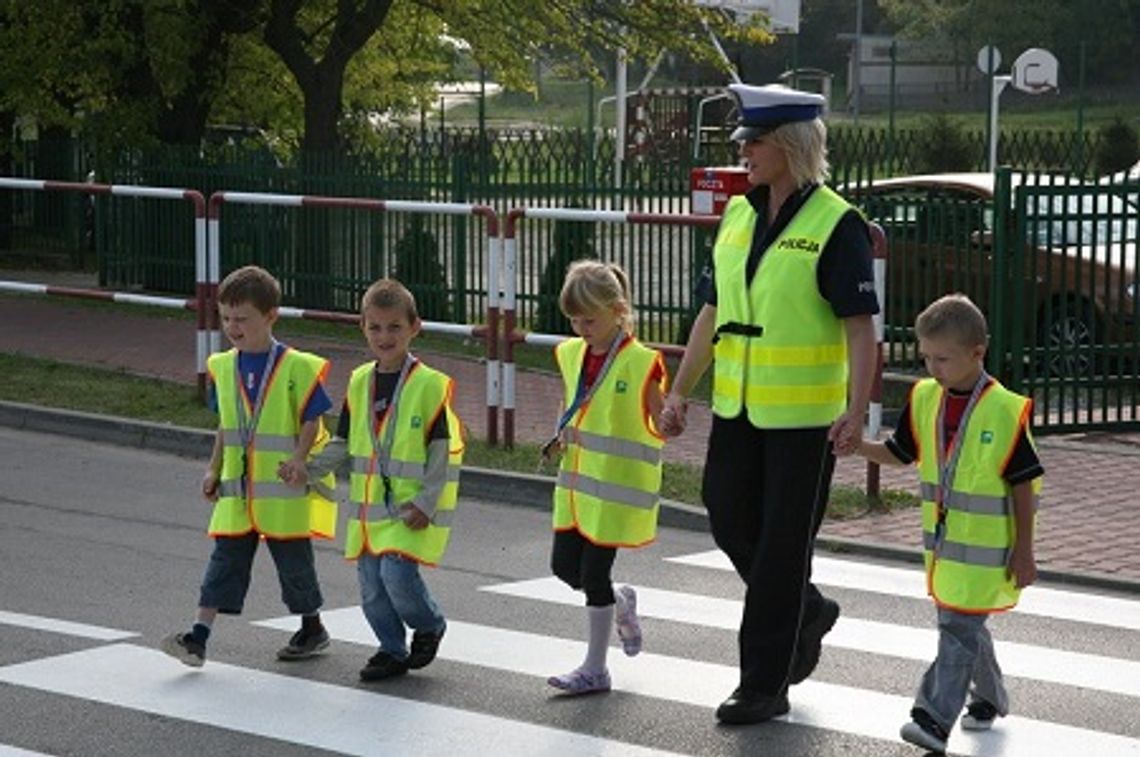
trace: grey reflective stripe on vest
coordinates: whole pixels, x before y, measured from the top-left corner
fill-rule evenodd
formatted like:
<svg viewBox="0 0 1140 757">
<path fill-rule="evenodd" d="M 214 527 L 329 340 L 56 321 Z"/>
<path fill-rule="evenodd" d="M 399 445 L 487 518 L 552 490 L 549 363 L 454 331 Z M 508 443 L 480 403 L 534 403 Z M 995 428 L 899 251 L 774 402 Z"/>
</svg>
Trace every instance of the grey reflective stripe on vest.
<svg viewBox="0 0 1140 757">
<path fill-rule="evenodd" d="M 453 464 L 449 464 L 447 471 L 447 481 L 450 483 L 459 481 L 461 476 L 461 465 Z"/>
<path fill-rule="evenodd" d="M 424 464 L 395 460 L 391 460 L 388 467 L 389 475 L 394 478 L 401 478 L 417 480 L 422 480 L 424 475 Z M 378 467 L 374 472 L 370 456 L 352 456 L 352 472 L 365 475 L 371 471 L 379 475 Z"/>
<path fill-rule="evenodd" d="M 935 551 L 935 536 L 933 532 L 925 531 L 924 536 L 924 547 L 929 551 L 934 551 L 939 559 L 943 559 L 980 567 L 1002 567 L 1008 565 L 1010 550 L 1002 547 L 987 547 L 964 544 L 959 542 L 943 541 L 939 548 Z"/>
<path fill-rule="evenodd" d="M 557 485 L 569 490 L 574 491 L 608 501 L 643 509 L 650 509 L 658 503 L 658 498 L 656 494 L 617 484 L 605 482 L 577 473 L 561 470 L 557 480 Z"/>
<path fill-rule="evenodd" d="M 943 503 L 946 509 L 974 514 L 993 515 L 1008 515 L 1010 511 L 1010 498 L 1003 496 L 972 494 L 951 489 Z M 937 485 L 927 482 L 922 482 L 920 488 L 922 499 L 929 501 L 935 501 Z"/>
<path fill-rule="evenodd" d="M 269 498 L 290 499 L 301 498 L 305 496 L 305 490 L 292 487 L 282 482 L 253 482 L 253 489 L 257 498 Z M 241 485 L 241 481 L 236 479 L 219 482 L 218 492 L 221 497 L 240 497 L 244 496 Z M 330 490 L 328 497 L 332 495 Z"/>
<path fill-rule="evenodd" d="M 292 435 L 283 435 L 263 433 L 254 434 L 253 445 L 256 451 L 262 451 L 292 453 L 296 447 L 296 437 Z M 222 436 L 223 445 L 229 447 L 244 448 L 239 433 L 237 429 L 222 429 Z"/>
<path fill-rule="evenodd" d="M 314 491 L 326 499 L 335 500 L 336 495 L 333 488 L 319 481 L 311 481 L 307 487 L 307 491 Z"/>
<path fill-rule="evenodd" d="M 368 523 L 382 523 L 386 521 L 394 521 L 401 520 L 400 515 L 391 513 L 382 505 L 374 505 L 368 505 L 366 516 L 363 520 Z M 437 510 L 431 519 L 431 524 L 438 527 L 450 528 L 454 520 L 454 509 Z M 357 501 L 351 501 L 352 506 L 360 508 L 364 503 Z"/>
<path fill-rule="evenodd" d="M 619 457 L 627 458 L 652 464 L 658 463 L 661 458 L 660 449 L 635 441 L 601 435 L 571 427 L 568 431 L 570 441 L 588 451 L 601 453 Z"/>
</svg>

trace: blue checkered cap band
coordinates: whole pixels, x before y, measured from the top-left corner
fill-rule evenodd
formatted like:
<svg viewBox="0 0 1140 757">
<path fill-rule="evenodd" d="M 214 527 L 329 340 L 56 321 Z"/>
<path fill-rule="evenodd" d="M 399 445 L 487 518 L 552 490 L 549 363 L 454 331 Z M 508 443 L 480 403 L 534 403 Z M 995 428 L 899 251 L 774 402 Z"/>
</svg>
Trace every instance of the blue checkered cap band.
<svg viewBox="0 0 1140 757">
<path fill-rule="evenodd" d="M 821 116 L 825 103 L 824 97 L 818 94 L 796 90 L 780 85 L 755 86 L 742 84 L 732 84 L 727 87 L 737 102 L 739 114 L 738 126 L 730 137 L 734 140 L 744 141 L 756 138 L 784 124 L 812 120 Z"/>
</svg>

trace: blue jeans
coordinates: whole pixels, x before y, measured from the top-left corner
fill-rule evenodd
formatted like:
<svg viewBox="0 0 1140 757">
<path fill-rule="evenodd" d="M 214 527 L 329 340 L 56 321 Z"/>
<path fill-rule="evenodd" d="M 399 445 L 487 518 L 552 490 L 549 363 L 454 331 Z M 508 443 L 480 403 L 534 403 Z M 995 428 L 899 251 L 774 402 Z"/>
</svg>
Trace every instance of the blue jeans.
<svg viewBox="0 0 1140 757">
<path fill-rule="evenodd" d="M 214 608 L 224 614 L 240 614 L 250 585 L 253 561 L 261 539 L 255 531 L 241 536 L 220 536 L 215 538 L 215 545 L 202 581 L 199 599 L 199 607 Z M 276 565 L 282 600 L 292 614 L 308 614 L 317 612 L 322 606 L 323 601 L 317 577 L 312 543 L 308 538 L 283 540 L 267 538 L 265 543 Z"/>
<path fill-rule="evenodd" d="M 358 574 L 364 615 L 379 641 L 381 650 L 398 659 L 405 659 L 408 655 L 406 626 L 418 632 L 440 633 L 447 623 L 420 576 L 419 563 L 393 553 L 386 553 L 379 556 L 365 554 L 358 558 Z"/>
<path fill-rule="evenodd" d="M 966 614 L 938 607 L 939 644 L 937 657 L 925 673 L 913 706 L 923 709 L 947 732 L 951 731 L 969 696 L 971 700 L 984 700 L 993 705 L 1002 716 L 1008 714 L 1009 704 L 1000 669 L 995 656 L 992 638 L 985 624 L 988 614 Z"/>
</svg>

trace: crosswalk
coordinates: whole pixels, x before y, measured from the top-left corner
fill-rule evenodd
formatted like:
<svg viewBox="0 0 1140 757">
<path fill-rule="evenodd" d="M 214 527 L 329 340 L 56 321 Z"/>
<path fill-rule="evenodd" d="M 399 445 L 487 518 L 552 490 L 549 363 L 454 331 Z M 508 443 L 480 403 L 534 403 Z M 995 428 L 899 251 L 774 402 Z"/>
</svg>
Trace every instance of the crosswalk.
<svg viewBox="0 0 1140 757">
<path fill-rule="evenodd" d="M 661 709 L 708 724 L 713 708 L 737 684 L 736 660 L 677 653 L 683 642 L 655 649 L 653 632 L 683 640 L 735 631 L 740 618 L 739 586 L 720 552 L 702 551 L 660 558 L 651 580 L 638 583 L 639 606 L 647 632 L 647 651 L 632 659 L 615 650 L 608 656 L 615 692 L 606 696 L 633 724 L 624 738 L 612 728 L 594 728 L 593 719 L 600 718 L 599 697 L 560 701 L 557 722 L 541 722 L 546 676 L 575 667 L 584 655 L 584 642 L 517 620 L 581 606 L 581 596 L 549 576 L 479 584 L 477 593 L 503 608 L 500 622 L 451 612 L 447 634 L 431 673 L 436 679 L 459 678 L 464 671 L 483 671 L 518 689 L 517 696 L 465 705 L 418 698 L 416 690 L 314 680 L 303 671 L 290 674 L 211 659 L 200 672 L 182 668 L 130 631 L 0 611 L 0 624 L 83 639 L 82 649 L 0 665 L 0 683 L 313 749 L 360 755 L 639 755 L 684 753 L 737 754 L 742 747 L 730 742 L 678 749 L 656 737 Z M 1034 586 L 1015 615 L 1058 631 L 1016 641 L 997 638 L 998 657 L 1008 678 L 1042 687 L 1041 702 L 1032 695 L 1014 703 L 1016 712 L 987 733 L 954 732 L 950 752 L 963 755 L 1140 755 L 1140 601 Z M 910 707 L 915 675 L 932 657 L 938 641 L 925 611 L 921 570 L 820 556 L 813 567 L 818 584 L 842 592 L 843 614 L 827 640 L 825 656 L 857 671 L 853 676 L 817 676 L 791 690 L 792 709 L 780 727 L 806 729 L 805 744 L 856 737 L 867 754 L 908 754 L 896 734 Z M 332 655 L 348 645 L 362 660 L 376 645 L 358 606 L 347 606 L 323 612 L 324 623 L 336 642 Z M 1086 727 L 1082 717 L 1059 718 L 1047 698 L 1068 695 L 1127 713 L 1115 727 Z M 251 622 L 283 636 L 295 630 L 295 617 L 275 617 Z M 4 744 L 0 733 L 0 757 L 46 753 Z M 520 708 L 516 699 L 540 704 Z M 902 665 L 896 676 L 888 665 Z"/>
</svg>

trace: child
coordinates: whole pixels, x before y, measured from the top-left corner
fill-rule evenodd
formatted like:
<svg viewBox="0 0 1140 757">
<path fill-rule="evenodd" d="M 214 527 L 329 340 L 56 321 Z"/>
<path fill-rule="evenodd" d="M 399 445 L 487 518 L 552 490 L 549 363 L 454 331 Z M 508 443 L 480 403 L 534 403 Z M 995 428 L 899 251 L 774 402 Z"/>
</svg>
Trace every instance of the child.
<svg viewBox="0 0 1140 757">
<path fill-rule="evenodd" d="M 419 564 L 437 565 L 446 550 L 456 503 L 463 444 L 461 425 L 451 406 L 453 380 L 410 355 L 409 345 L 421 328 L 413 295 L 397 281 L 382 278 L 371 285 L 361 300 L 361 329 L 375 358 L 352 372 L 336 435 L 338 442 L 307 467 L 293 462 L 287 478 L 299 481 L 336 467 L 345 460 L 345 442 L 351 465 L 350 498 L 358 513 L 348 521 L 345 556 L 357 562 L 363 612 L 381 645 L 358 675 L 367 682 L 403 675 L 410 669 L 423 668 L 434 659 L 446 628 L 445 618 L 421 578 Z M 409 651 L 406 626 L 414 630 Z"/>
<path fill-rule="evenodd" d="M 570 266 L 560 296 L 560 306 L 578 336 L 558 345 L 554 353 L 565 385 L 565 407 L 553 439 L 544 447 L 544 457 L 556 448 L 564 449 L 554 495 L 552 572 L 571 587 L 585 592 L 588 617 L 589 638 L 585 661 L 576 670 L 548 678 L 548 684 L 572 695 L 611 689 L 606 659 L 611 627 L 615 625 L 625 653 L 633 657 L 641 650 L 642 636 L 636 610 L 636 594 L 631 586 L 622 586 L 615 594 L 610 575 L 617 547 L 639 547 L 655 540 L 663 440 L 658 431 L 666 374 L 661 355 L 632 337 L 632 316 L 628 278 L 620 267 L 582 259 Z"/>
<path fill-rule="evenodd" d="M 276 655 L 286 661 L 306 659 L 329 647 L 329 638 L 318 613 L 323 602 L 310 537 L 334 537 L 336 516 L 331 477 L 305 489 L 279 482 L 281 466 L 303 460 L 323 447 L 329 437 L 320 418 L 332 405 L 323 385 L 329 363 L 323 358 L 286 347 L 275 340 L 272 333 L 281 297 L 279 284 L 270 273 L 253 265 L 230 272 L 218 289 L 218 302 L 223 328 L 234 349 L 210 355 L 211 402 L 220 419 L 212 454 L 202 482 L 202 494 L 215 505 L 207 532 L 216 540 L 202 583 L 196 618 L 189 633 L 175 633 L 163 639 L 161 650 L 192 667 L 204 665 L 207 642 L 217 613 L 240 614 L 250 582 L 250 570 L 259 543 L 263 537 L 276 564 L 283 600 L 291 612 L 301 615 L 302 627 Z"/>
<path fill-rule="evenodd" d="M 918 316 L 915 327 L 919 348 L 931 377 L 915 384 L 895 435 L 884 443 L 860 441 L 857 453 L 880 464 L 917 464 L 920 476 L 927 585 L 938 609 L 939 647 L 936 659 L 924 675 L 908 722 L 900 730 L 904 741 L 942 754 L 951 730 L 969 696 L 961 727 L 967 730 L 988 730 L 996 717 L 1008 714 L 1008 699 L 986 622 L 988 613 L 1012 609 L 1022 588 L 1034 583 L 1037 574 L 1033 550 L 1034 519 L 1043 471 L 1029 429 L 1032 401 L 1009 391 L 983 370 L 987 328 L 983 313 L 963 294 L 942 296 Z"/>
</svg>

